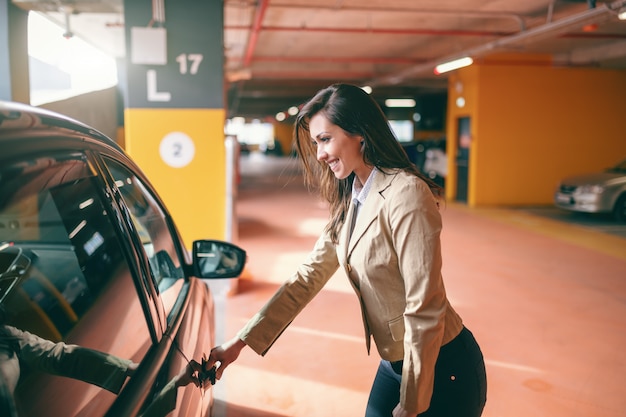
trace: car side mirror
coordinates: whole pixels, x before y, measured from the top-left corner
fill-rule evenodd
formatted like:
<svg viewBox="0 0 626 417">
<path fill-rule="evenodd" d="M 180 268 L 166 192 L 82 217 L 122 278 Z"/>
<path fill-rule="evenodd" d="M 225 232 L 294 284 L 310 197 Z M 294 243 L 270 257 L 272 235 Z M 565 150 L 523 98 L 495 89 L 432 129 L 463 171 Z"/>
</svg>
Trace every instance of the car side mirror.
<svg viewBox="0 0 626 417">
<path fill-rule="evenodd" d="M 243 270 L 247 259 L 247 255 L 245 251 L 239 247 L 228 242 L 216 240 L 198 240 L 193 242 L 193 264 L 194 276 L 201 278 L 235 278 L 239 276 Z"/>
</svg>

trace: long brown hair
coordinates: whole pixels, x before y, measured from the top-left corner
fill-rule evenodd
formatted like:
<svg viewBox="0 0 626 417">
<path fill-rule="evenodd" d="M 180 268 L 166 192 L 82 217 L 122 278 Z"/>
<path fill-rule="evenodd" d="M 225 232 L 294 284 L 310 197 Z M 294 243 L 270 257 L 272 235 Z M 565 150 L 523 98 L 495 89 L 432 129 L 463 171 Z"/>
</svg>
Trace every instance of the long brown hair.
<svg viewBox="0 0 626 417">
<path fill-rule="evenodd" d="M 310 137 L 309 124 L 312 117 L 319 113 L 323 114 L 329 121 L 342 129 L 349 135 L 361 136 L 364 142 L 363 155 L 365 163 L 386 172 L 392 169 L 402 169 L 424 180 L 429 186 L 434 195 L 438 197 L 443 193 L 441 187 L 419 171 L 415 164 L 411 162 L 406 153 L 395 137 L 382 110 L 375 100 L 358 86 L 347 84 L 334 84 L 321 90 L 303 106 L 296 119 L 294 130 L 295 145 L 303 167 L 305 183 L 309 186 L 319 188 L 320 195 L 329 203 L 331 219 L 325 230 L 329 233 L 333 242 L 337 243 L 339 231 L 345 220 L 350 202 L 354 172 L 344 179 L 337 179 L 327 164 L 317 160 L 317 154 Z"/>
</svg>

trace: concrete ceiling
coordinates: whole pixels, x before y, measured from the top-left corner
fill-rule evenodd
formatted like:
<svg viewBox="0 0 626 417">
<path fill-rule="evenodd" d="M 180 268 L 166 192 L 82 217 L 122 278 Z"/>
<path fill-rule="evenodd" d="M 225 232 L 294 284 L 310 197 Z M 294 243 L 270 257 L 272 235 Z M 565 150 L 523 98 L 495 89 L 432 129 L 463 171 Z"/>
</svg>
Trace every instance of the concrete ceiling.
<svg viewBox="0 0 626 417">
<path fill-rule="evenodd" d="M 377 100 L 389 97 L 421 97 L 446 93 L 446 74 L 436 76 L 432 70 L 439 63 L 467 55 L 478 62 L 495 53 L 551 54 L 555 66 L 612 68 L 626 70 L 626 21 L 618 20 L 618 12 L 626 7 L 626 0 L 600 1 L 590 0 L 250 0 L 224 0 L 224 44 L 225 80 L 229 116 L 265 118 L 303 103 L 319 89 L 333 82 L 346 82 L 372 86 Z M 42 12 L 63 25 L 68 12 L 71 31 L 114 56 L 124 56 L 123 0 L 28 1 L 12 0 L 20 8 Z"/>
</svg>

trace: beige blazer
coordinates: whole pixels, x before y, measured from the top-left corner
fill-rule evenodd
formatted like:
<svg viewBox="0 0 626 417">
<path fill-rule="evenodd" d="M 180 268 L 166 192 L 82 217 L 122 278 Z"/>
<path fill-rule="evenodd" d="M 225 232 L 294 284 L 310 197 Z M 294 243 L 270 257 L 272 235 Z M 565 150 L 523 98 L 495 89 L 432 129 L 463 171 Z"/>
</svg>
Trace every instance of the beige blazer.
<svg viewBox="0 0 626 417">
<path fill-rule="evenodd" d="M 381 358 L 391 361 L 404 360 L 400 400 L 406 410 L 421 413 L 428 408 L 432 394 L 435 363 L 441 346 L 456 337 L 462 328 L 462 320 L 449 304 L 441 275 L 442 260 L 440 240 L 441 218 L 435 199 L 426 183 L 413 175 L 398 170 L 388 174 L 377 171 L 370 191 L 358 217 L 351 238 L 348 231 L 355 207 L 350 207 L 345 227 L 340 231 L 339 245 L 334 245 L 325 233 L 320 237 L 306 260 L 293 275 L 239 333 L 239 337 L 258 353 L 264 355 L 278 337 L 308 302 L 317 294 L 340 265 L 344 269 L 360 301 L 368 353 L 372 336 Z"/>
</svg>

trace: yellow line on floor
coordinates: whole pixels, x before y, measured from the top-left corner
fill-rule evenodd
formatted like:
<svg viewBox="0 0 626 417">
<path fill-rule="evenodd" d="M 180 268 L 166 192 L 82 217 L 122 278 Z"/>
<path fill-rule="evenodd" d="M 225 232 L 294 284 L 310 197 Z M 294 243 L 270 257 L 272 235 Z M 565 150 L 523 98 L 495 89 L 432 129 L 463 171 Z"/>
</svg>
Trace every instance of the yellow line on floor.
<svg viewBox="0 0 626 417">
<path fill-rule="evenodd" d="M 520 211 L 500 208 L 471 208 L 461 205 L 455 205 L 455 208 L 468 211 L 475 214 L 498 221 L 503 222 L 556 239 L 610 255 L 619 259 L 626 260 L 626 239 L 608 234 L 599 232 L 580 226 L 561 222 L 545 218 Z"/>
</svg>

